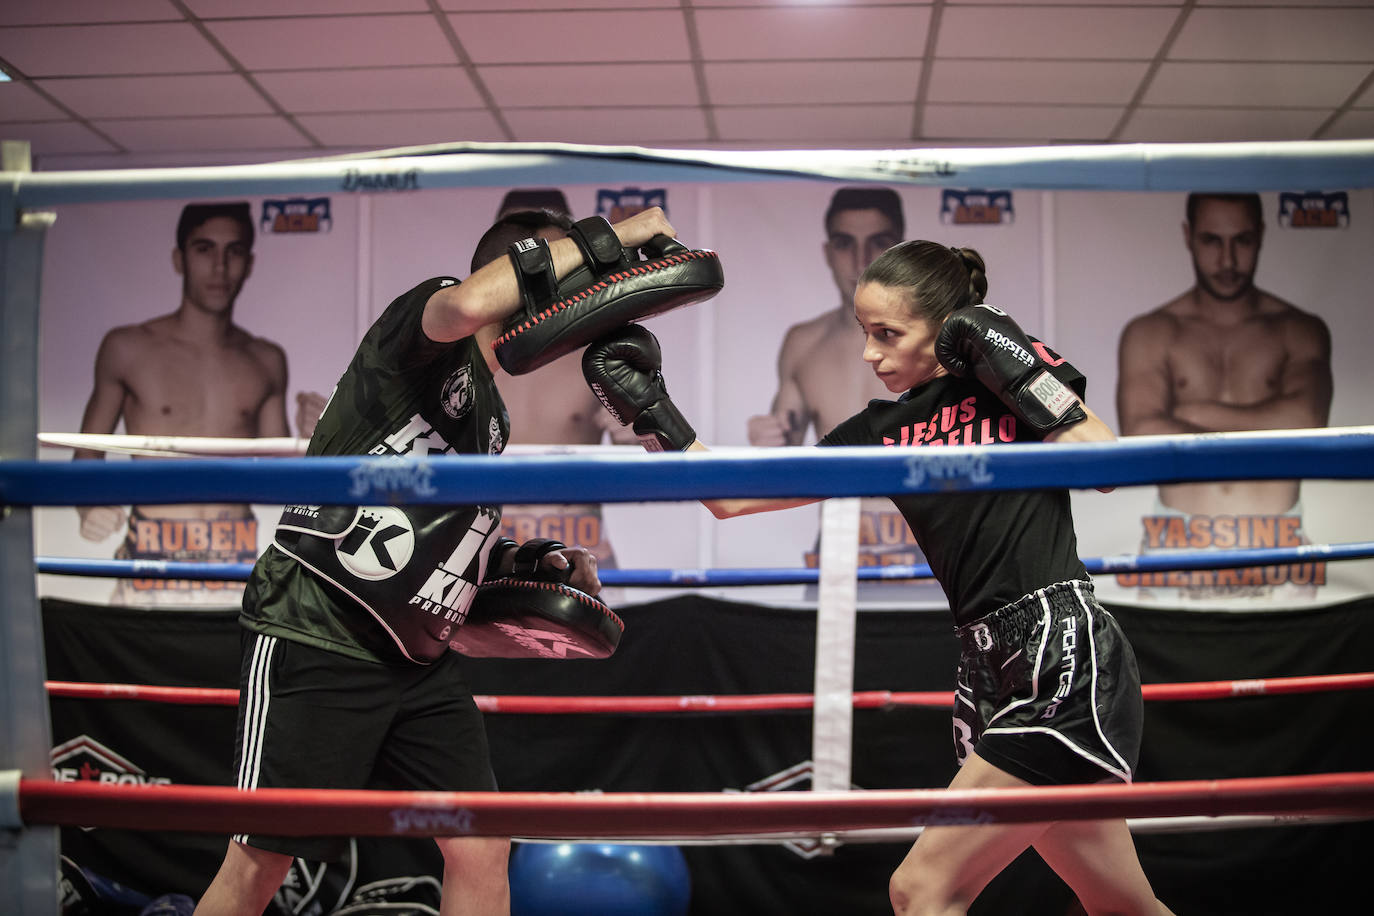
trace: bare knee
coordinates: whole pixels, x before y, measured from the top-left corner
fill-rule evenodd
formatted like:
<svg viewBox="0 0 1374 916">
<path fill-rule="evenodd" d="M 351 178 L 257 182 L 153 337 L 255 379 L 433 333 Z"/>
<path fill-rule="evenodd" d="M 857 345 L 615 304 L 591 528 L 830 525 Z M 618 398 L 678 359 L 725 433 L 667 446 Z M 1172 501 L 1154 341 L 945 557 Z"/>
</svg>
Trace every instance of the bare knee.
<svg viewBox="0 0 1374 916">
<path fill-rule="evenodd" d="M 910 855 L 894 872 L 889 881 L 889 897 L 894 913 L 898 916 L 924 916 L 928 914 L 961 914 L 966 912 L 971 901 L 965 900 L 942 880 L 938 871 L 921 863 L 919 859 Z"/>
</svg>

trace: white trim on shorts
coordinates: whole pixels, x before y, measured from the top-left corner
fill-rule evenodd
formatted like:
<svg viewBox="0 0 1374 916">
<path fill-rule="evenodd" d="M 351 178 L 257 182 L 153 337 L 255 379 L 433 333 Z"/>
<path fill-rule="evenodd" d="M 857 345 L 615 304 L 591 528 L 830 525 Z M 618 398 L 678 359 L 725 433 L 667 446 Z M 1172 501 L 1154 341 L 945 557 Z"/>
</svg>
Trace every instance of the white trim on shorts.
<svg viewBox="0 0 1374 916">
<path fill-rule="evenodd" d="M 243 717 L 242 751 L 237 777 L 237 789 L 250 790 L 257 788 L 261 767 L 262 751 L 271 696 L 270 689 L 270 664 L 278 642 L 276 637 L 256 633 L 253 640 L 252 656 L 246 695 L 241 700 L 244 712 Z M 242 844 L 248 843 L 248 834 L 234 834 L 231 839 Z"/>
</svg>

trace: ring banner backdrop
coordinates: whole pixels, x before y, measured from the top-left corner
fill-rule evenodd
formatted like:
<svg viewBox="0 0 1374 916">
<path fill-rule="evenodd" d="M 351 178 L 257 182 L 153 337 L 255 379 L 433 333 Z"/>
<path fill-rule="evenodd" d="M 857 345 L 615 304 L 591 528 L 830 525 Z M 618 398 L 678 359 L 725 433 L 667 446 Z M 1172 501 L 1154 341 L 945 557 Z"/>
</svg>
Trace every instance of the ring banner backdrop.
<svg viewBox="0 0 1374 916">
<path fill-rule="evenodd" d="M 873 397 L 889 397 L 860 358 L 861 341 L 846 298 L 865 262 L 898 239 L 927 238 L 979 250 L 988 262 L 989 298 L 1086 373 L 1089 406 L 1123 435 L 1374 424 L 1374 362 L 1366 357 L 1368 290 L 1374 282 L 1374 189 L 1265 191 L 1258 196 L 1261 228 L 1246 223 L 1248 204 L 1217 204 L 1193 220 L 1230 219 L 1206 231 L 1218 252 L 1190 239 L 1185 193 L 867 186 L 857 197 L 835 182 L 798 180 L 581 185 L 542 189 L 521 199 L 619 219 L 647 205 L 662 205 L 683 241 L 719 252 L 727 283 L 714 299 L 647 320 L 663 347 L 668 390 L 705 442 L 717 446 L 807 445 Z M 217 275 L 196 252 L 176 248 L 184 200 L 62 204 L 46 240 L 42 290 L 41 431 L 237 437 L 298 436 L 308 431 L 367 326 L 391 299 L 427 276 L 468 276 L 471 252 L 506 200 L 505 188 L 398 188 L 372 193 L 244 198 L 254 232 L 251 255 Z M 1367 540 L 1368 482 L 1273 481 L 1074 492 L 1080 554 L 1091 556 L 1294 546 Z M 508 508 L 505 533 L 589 546 L 607 568 L 772 568 L 817 564 L 820 515 L 815 506 L 718 522 L 695 503 L 588 505 L 550 484 L 551 505 Z M 52 556 L 245 562 L 268 543 L 280 507 L 221 505 L 37 510 L 37 553 Z M 1097 576 L 1100 597 L 1134 606 L 1236 611 L 1320 607 L 1374 593 L 1374 561 L 1312 561 L 1274 567 Z M 498 379 L 512 417 L 512 443 L 575 446 L 626 441 L 588 392 L 572 354 L 528 376 Z M 238 585 L 170 580 L 110 581 L 42 576 L 40 590 L 53 597 L 136 606 L 233 607 Z M 859 533 L 861 565 L 922 563 L 925 559 L 891 504 L 878 497 L 863 502 Z M 862 582 L 862 606 L 943 607 L 942 591 L 929 582 Z M 996 427 L 950 416 L 931 418 L 904 447 L 996 442 Z M 757 587 L 748 600 L 790 605 L 814 603 L 814 587 Z M 664 593 L 628 589 L 611 602 L 654 600 Z M 183 296 L 202 302 L 197 322 L 187 323 Z M 43 448 L 45 460 L 70 461 L 71 449 Z"/>
<path fill-rule="evenodd" d="M 812 715 L 796 711 L 746 714 L 486 714 L 497 781 L 507 791 L 704 792 L 804 791 L 812 787 Z M 625 637 L 613 658 L 591 661 L 465 660 L 466 678 L 478 694 L 555 696 L 734 695 L 810 692 L 817 635 L 812 616 L 772 606 L 685 595 L 628 608 Z M 1146 703 L 1140 782 L 1367 771 L 1374 767 L 1374 745 L 1350 737 L 1350 725 L 1374 718 L 1374 690 L 1348 690 L 1325 693 Z M 1136 835 L 1143 865 L 1160 898 L 1179 914 L 1336 912 L 1348 904 L 1348 881 L 1374 842 L 1374 821 Z M 1110 605 L 1134 644 L 1145 684 L 1365 671 L 1374 652 L 1374 601 L 1364 599 L 1315 610 L 1250 612 L 1168 611 Z M 888 914 L 887 877 L 908 849 L 909 838 L 893 842 L 847 842 L 827 851 L 817 838 L 780 843 L 687 845 L 692 914 Z M 54 680 L 215 687 L 236 686 L 239 636 L 233 613 L 109 608 L 47 599 L 42 610 L 49 676 Z M 54 778 L 148 784 L 230 784 L 234 707 L 176 705 L 125 699 L 53 698 Z M 148 895 L 201 892 L 217 867 L 225 836 L 63 828 L 62 852 L 83 868 Z M 897 706 L 854 710 L 853 787 L 876 790 L 945 787 L 955 770 L 948 709 Z M 424 894 L 442 867 L 429 840 L 361 839 L 342 866 L 299 862 L 273 913 L 331 913 L 366 884 L 388 901 L 438 904 Z M 855 690 L 949 691 L 958 648 L 944 611 L 858 613 L 855 644 Z M 1075 904 L 1067 889 L 1032 851 L 995 879 L 969 910 L 975 916 L 1068 916 Z"/>
</svg>

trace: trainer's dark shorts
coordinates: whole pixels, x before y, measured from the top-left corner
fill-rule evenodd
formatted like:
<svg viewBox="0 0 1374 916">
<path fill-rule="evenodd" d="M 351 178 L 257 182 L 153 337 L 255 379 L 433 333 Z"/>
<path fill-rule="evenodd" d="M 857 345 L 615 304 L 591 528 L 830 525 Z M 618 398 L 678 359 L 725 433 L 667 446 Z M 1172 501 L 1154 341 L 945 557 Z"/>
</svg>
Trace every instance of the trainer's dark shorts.
<svg viewBox="0 0 1374 916">
<path fill-rule="evenodd" d="M 448 652 L 431 665 L 387 666 L 356 660 L 291 641 L 243 630 L 236 758 L 237 786 L 242 789 L 267 788 L 396 789 L 430 791 L 492 791 L 496 788 L 482 716 L 458 667 L 458 653 Z M 337 860 L 346 849 L 346 837 L 288 837 L 236 835 L 233 839 L 260 848 L 315 860 Z"/>
<path fill-rule="evenodd" d="M 1077 580 L 1048 586 L 956 630 L 961 643 L 953 722 L 956 751 L 961 766 L 971 750 L 997 767 L 1032 784 L 1045 785 L 1130 781 L 1138 760 L 1143 714 L 1140 680 L 1134 653 L 1115 619 L 1096 602 L 1091 583 Z"/>
</svg>

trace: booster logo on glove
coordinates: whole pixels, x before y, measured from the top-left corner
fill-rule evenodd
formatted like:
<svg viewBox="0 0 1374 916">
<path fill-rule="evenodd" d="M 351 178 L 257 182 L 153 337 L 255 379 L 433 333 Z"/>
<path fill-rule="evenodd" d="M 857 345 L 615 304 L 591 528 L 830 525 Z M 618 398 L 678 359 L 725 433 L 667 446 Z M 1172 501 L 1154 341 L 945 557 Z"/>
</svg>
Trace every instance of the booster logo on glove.
<svg viewBox="0 0 1374 916">
<path fill-rule="evenodd" d="M 366 507 L 361 509 L 350 530 L 336 542 L 336 551 L 339 561 L 348 572 L 362 579 L 373 581 L 389 578 L 405 567 L 414 552 L 415 536 L 409 520 L 403 512 L 393 507 Z"/>
</svg>

